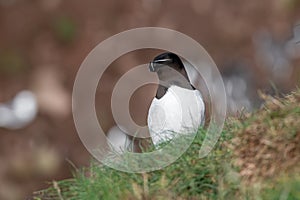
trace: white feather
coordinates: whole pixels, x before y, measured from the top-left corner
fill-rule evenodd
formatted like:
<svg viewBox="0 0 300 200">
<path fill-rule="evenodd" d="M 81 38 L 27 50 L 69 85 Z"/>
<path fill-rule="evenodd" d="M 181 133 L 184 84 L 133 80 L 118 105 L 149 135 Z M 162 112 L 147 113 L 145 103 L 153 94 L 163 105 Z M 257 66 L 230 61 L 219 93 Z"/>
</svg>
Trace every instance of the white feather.
<svg viewBox="0 0 300 200">
<path fill-rule="evenodd" d="M 126 133 L 121 130 L 118 126 L 114 126 L 108 131 L 107 136 L 108 140 L 109 139 L 111 149 L 116 152 L 120 153 L 121 154 L 127 150 L 131 142 L 129 138 Z"/>
<path fill-rule="evenodd" d="M 148 116 L 148 124 L 150 135 L 155 146 L 157 147 L 160 143 L 168 141 L 179 135 L 183 134 L 194 133 L 204 122 L 204 116 L 205 106 L 201 94 L 198 90 L 190 90 L 176 86 L 171 86 L 163 97 L 159 99 L 154 98 L 150 106 Z"/>
</svg>

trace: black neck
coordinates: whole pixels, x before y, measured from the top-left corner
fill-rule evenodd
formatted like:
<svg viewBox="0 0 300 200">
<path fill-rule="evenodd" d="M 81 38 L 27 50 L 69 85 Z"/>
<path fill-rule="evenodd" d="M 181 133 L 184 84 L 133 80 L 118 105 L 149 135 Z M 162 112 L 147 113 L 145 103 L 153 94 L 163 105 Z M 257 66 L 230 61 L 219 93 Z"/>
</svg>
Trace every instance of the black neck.
<svg viewBox="0 0 300 200">
<path fill-rule="evenodd" d="M 170 87 L 172 86 L 176 86 L 187 89 L 194 90 L 195 88 L 191 85 L 186 71 L 184 68 L 176 70 L 170 70 L 170 68 L 162 68 L 157 71 L 157 74 L 160 82 L 159 86 L 157 90 L 156 97 L 158 99 L 162 98 Z"/>
</svg>

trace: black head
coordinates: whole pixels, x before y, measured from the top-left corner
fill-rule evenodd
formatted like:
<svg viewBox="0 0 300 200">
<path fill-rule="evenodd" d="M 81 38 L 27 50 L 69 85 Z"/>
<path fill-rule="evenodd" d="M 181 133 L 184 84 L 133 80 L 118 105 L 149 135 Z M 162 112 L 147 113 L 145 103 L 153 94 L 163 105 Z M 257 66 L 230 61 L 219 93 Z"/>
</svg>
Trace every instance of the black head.
<svg viewBox="0 0 300 200">
<path fill-rule="evenodd" d="M 156 96 L 157 98 L 161 98 L 166 92 L 170 86 L 174 85 L 185 88 L 190 89 L 196 89 L 190 84 L 188 76 L 182 61 L 181 60 L 176 54 L 170 52 L 166 52 L 159 55 L 154 58 L 152 62 L 150 62 L 149 68 L 151 72 L 156 72 L 160 81 L 160 83 Z"/>
<path fill-rule="evenodd" d="M 180 58 L 176 54 L 169 52 L 165 52 L 155 57 L 152 62 L 150 62 L 149 68 L 151 72 L 156 72 L 163 67 L 166 66 L 170 67 L 180 72 L 183 70 L 184 70 L 184 66 Z"/>
</svg>

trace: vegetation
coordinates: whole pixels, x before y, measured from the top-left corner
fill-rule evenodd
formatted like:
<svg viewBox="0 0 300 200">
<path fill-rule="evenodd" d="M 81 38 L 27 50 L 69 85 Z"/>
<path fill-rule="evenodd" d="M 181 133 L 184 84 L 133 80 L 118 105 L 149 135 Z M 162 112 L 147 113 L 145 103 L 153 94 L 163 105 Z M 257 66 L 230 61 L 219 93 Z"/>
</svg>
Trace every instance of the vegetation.
<svg viewBox="0 0 300 200">
<path fill-rule="evenodd" d="M 75 23 L 71 18 L 64 16 L 60 17 L 59 17 L 54 21 L 53 26 L 54 33 L 57 39 L 65 44 L 67 44 L 73 42 L 76 36 L 77 28 Z"/>
<path fill-rule="evenodd" d="M 90 200 L 103 199 L 126 199 L 130 200 L 141 199 L 265 199 L 285 199 L 292 200 L 300 198 L 300 100 L 300 89 L 282 99 L 278 99 L 264 95 L 260 95 L 267 101 L 260 110 L 250 114 L 243 114 L 238 118 L 228 118 L 222 136 L 213 151 L 205 158 L 199 160 L 198 155 L 201 144 L 205 135 L 205 131 L 200 130 L 189 149 L 173 164 L 161 170 L 142 174 L 124 173 L 93 162 L 90 168 L 76 170 L 72 179 L 52 182 L 52 187 L 35 193 L 35 199 L 86 199 Z"/>
</svg>

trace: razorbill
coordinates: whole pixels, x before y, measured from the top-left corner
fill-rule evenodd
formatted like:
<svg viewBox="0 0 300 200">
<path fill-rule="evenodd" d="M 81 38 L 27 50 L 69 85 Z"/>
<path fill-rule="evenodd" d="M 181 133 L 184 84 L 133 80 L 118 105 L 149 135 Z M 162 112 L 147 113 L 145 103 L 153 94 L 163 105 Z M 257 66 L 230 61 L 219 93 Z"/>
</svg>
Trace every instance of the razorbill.
<svg viewBox="0 0 300 200">
<path fill-rule="evenodd" d="M 14 130 L 23 128 L 32 122 L 35 118 L 37 114 L 38 110 L 37 100 L 35 95 L 31 92 L 26 90 L 19 92 L 12 100 L 6 103 L 0 103 L 0 127 L 1 127 Z"/>
<path fill-rule="evenodd" d="M 107 134 L 107 137 L 110 143 L 109 144 L 111 148 L 114 152 L 120 153 L 120 154 L 126 151 L 129 151 L 129 147 L 130 147 L 132 142 L 130 138 L 124 131 L 117 126 L 112 126 L 114 127 L 110 128 Z"/>
<path fill-rule="evenodd" d="M 159 85 L 157 89 L 156 95 L 152 101 L 149 110 L 147 120 L 151 138 L 155 147 L 158 148 L 160 144 L 167 142 L 178 136 L 188 134 L 195 133 L 202 124 L 203 126 L 205 119 L 205 106 L 200 91 L 194 88 L 190 81 L 182 61 L 175 53 L 167 52 L 157 56 L 149 65 L 150 71 L 157 73 L 159 81 Z"/>
</svg>

